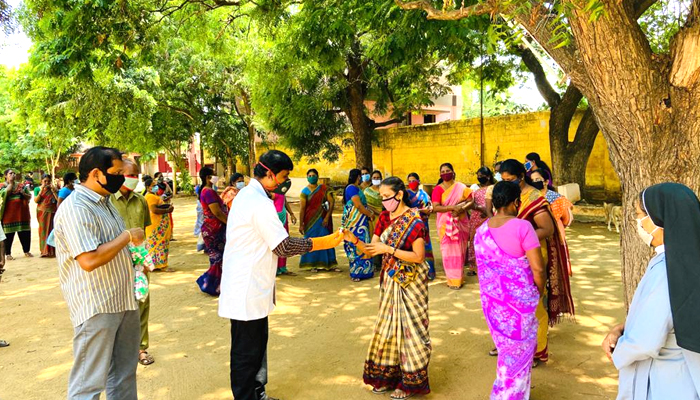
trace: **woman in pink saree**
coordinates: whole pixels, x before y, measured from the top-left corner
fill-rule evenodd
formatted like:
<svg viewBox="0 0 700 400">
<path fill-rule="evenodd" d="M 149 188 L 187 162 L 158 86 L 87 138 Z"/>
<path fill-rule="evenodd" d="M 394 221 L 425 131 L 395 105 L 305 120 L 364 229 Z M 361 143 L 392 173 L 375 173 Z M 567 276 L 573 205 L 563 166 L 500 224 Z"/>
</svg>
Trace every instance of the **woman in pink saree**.
<svg viewBox="0 0 700 400">
<path fill-rule="evenodd" d="M 493 189 L 493 203 L 498 213 L 479 227 L 475 237 L 475 255 L 477 261 L 482 307 L 493 340 L 498 351 L 497 372 L 490 398 L 492 400 L 514 400 L 529 399 L 531 380 L 532 361 L 537 345 L 538 322 L 535 312 L 546 281 L 544 264 L 537 235 L 529 222 L 517 218 L 521 190 L 517 184 L 510 182 L 499 182 Z"/>
<path fill-rule="evenodd" d="M 463 184 L 455 180 L 455 171 L 450 163 L 441 164 L 440 171 L 441 181 L 433 190 L 432 195 L 433 209 L 437 214 L 436 224 L 440 240 L 440 246 L 448 287 L 452 289 L 461 289 L 463 282 L 463 273 L 465 257 L 469 238 L 469 232 L 467 210 L 467 199 L 472 191 Z"/>
</svg>

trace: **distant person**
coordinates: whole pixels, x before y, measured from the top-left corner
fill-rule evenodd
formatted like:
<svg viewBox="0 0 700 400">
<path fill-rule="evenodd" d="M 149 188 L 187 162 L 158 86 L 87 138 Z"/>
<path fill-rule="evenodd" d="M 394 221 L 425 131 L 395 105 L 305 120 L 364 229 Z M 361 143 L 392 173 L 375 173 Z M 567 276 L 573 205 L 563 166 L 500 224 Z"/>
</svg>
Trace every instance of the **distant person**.
<svg viewBox="0 0 700 400">
<path fill-rule="evenodd" d="M 229 179 L 228 185 L 221 194 L 221 199 L 230 210 L 233 200 L 240 190 L 245 187 L 245 179 L 243 175 L 239 173 L 233 173 Z"/>
<path fill-rule="evenodd" d="M 145 232 L 148 251 L 153 261 L 155 271 L 174 272 L 175 270 L 168 263 L 170 242 L 172 237 L 172 220 L 171 216 L 174 208 L 171 204 L 165 203 L 162 197 L 156 194 L 159 190 L 159 187 L 154 180 L 146 180 L 145 184 L 148 190 L 144 197 L 147 204 L 150 215 L 150 224 L 145 228 Z"/>
<path fill-rule="evenodd" d="M 371 186 L 371 171 L 368 167 L 364 166 L 360 169 L 361 175 L 361 181 L 359 187 L 364 191 L 367 187 Z"/>
<path fill-rule="evenodd" d="M 462 183 L 457 181 L 453 166 L 449 163 L 445 163 L 440 166 L 440 183 L 432 191 L 432 201 L 434 210 L 437 214 L 436 224 L 440 240 L 440 245 L 444 269 L 447 277 L 447 285 L 450 289 L 459 290 L 463 284 L 463 273 L 469 237 L 468 227 L 467 200 L 472 191 Z"/>
<path fill-rule="evenodd" d="M 268 316 L 275 308 L 275 280 L 278 257 L 289 257 L 315 251 L 333 248 L 341 243 L 343 235 L 339 231 L 324 237 L 310 239 L 290 237 L 279 219 L 271 198 L 271 193 L 281 194 L 293 165 L 288 155 L 275 149 L 262 154 L 253 171 L 254 177 L 246 187 L 236 196 L 228 219 L 223 274 L 221 282 L 221 295 L 219 299 L 219 316 L 231 320 L 231 353 L 230 366 L 231 389 L 236 400 L 256 400 L 267 399 L 264 382 L 258 377 L 267 349 L 268 335 Z"/>
<path fill-rule="evenodd" d="M 618 400 L 648 400 L 655 399 L 694 400 L 700 398 L 700 300 L 700 275 L 697 270 L 700 257 L 700 203 L 694 192 L 684 185 L 673 183 L 664 183 L 649 187 L 642 192 L 635 203 L 637 232 L 644 245 L 654 248 L 656 255 L 651 259 L 645 272 L 635 291 L 625 323 L 615 326 L 603 341 L 603 349 L 619 371 L 619 383 Z"/>
<path fill-rule="evenodd" d="M 486 201 L 486 195 L 490 188 L 493 190 L 493 186 L 496 182 L 490 169 L 484 166 L 477 170 L 476 175 L 478 183 L 478 189 L 470 194 L 473 201 L 473 205 L 468 223 L 469 235 L 469 243 L 467 255 L 468 275 L 473 276 L 477 274 L 477 265 L 475 255 L 474 238 L 478 228 L 489 218 Z"/>
<path fill-rule="evenodd" d="M 533 171 L 542 170 L 546 170 L 551 178 L 550 180 L 553 181 L 553 176 L 551 168 L 543 161 L 538 153 L 528 153 L 524 165 L 526 169 L 529 178 Z M 549 187 L 552 189 L 553 191 L 553 187 Z"/>
<path fill-rule="evenodd" d="M 25 177 L 25 184 L 29 185 L 29 186 L 32 191 L 35 187 L 35 182 L 33 177 L 35 172 L 29 171 Z"/>
<path fill-rule="evenodd" d="M 547 264 L 547 278 L 549 283 L 541 300 L 536 312 L 539 323 L 537 352 L 533 361 L 533 367 L 548 361 L 548 336 L 549 326 L 557 323 L 565 314 L 574 315 L 574 305 L 569 278 L 570 264 L 564 240 L 559 233 L 548 203 L 539 191 L 530 185 L 532 181 L 527 177 L 526 170 L 523 164 L 516 160 L 511 159 L 503 162 L 501 169 L 503 180 L 517 183 L 521 189 L 520 206 L 518 210 L 518 217 L 531 223 L 540 241 L 540 247 Z"/>
<path fill-rule="evenodd" d="M 425 260 L 424 226 L 419 210 L 410 207 L 406 188 L 401 178 L 389 177 L 382 182 L 380 190 L 385 210 L 380 216 L 371 243 L 362 242 L 350 231 L 345 231 L 345 240 L 355 243 L 361 251 L 372 256 L 382 255 L 383 264 L 380 273 L 380 304 L 368 353 L 364 366 L 363 380 L 365 384 L 372 385 L 375 395 L 393 391 L 391 399 L 405 399 L 417 394 L 430 394 L 428 370 L 431 352 L 431 344 L 429 332 L 428 297 L 428 278 L 429 266 Z"/>
<path fill-rule="evenodd" d="M 431 198 L 421 187 L 420 177 L 417 173 L 413 172 L 408 175 L 407 180 L 408 184 L 407 191 L 409 198 L 409 204 L 411 208 L 415 208 L 419 210 L 424 226 L 425 257 L 427 262 L 430 267 L 428 275 L 428 280 L 434 280 L 436 276 L 434 255 L 430 237 L 429 222 L 433 209 Z"/>
<path fill-rule="evenodd" d="M 57 206 L 60 206 L 65 199 L 74 191 L 78 179 L 76 174 L 72 172 L 67 172 L 63 177 L 63 187 L 59 190 L 58 195 L 58 201 Z"/>
<path fill-rule="evenodd" d="M 151 219 L 148 205 L 146 199 L 140 194 L 135 191 L 139 183 L 139 179 L 140 169 L 137 163 L 130 159 L 123 159 L 123 173 L 125 177 L 125 182 L 117 193 L 112 194 L 110 200 L 123 219 L 127 229 L 139 228 L 145 230 L 151 223 Z M 149 343 L 149 336 L 148 323 L 150 311 L 150 303 L 151 295 L 149 294 L 145 300 L 138 303 L 139 307 L 140 325 L 140 336 L 139 363 L 143 365 L 149 365 L 154 363 L 155 359 L 148 353 Z M 150 283 L 150 269 L 144 268 L 144 274 Z"/>
<path fill-rule="evenodd" d="M 291 185 L 291 179 L 280 185 L 280 191 L 271 194 L 274 205 L 280 219 L 289 234 L 289 220 L 291 217 L 292 224 L 296 224 L 297 220 L 289 204 L 286 200 L 286 193 Z M 278 257 L 278 264 L 277 275 L 297 276 L 297 274 L 288 270 L 287 265 L 287 257 Z"/>
<path fill-rule="evenodd" d="M 308 185 L 301 191 L 300 200 L 299 232 L 307 239 L 326 236 L 333 232 L 333 212 L 335 205 L 335 198 L 333 190 L 328 185 L 318 183 L 320 173 L 315 169 L 310 169 L 307 173 L 307 179 Z M 302 255 L 299 264 L 300 269 L 315 272 L 322 270 L 332 270 L 340 273 L 334 248 L 306 253 Z"/>
<path fill-rule="evenodd" d="M 213 187 L 214 183 L 218 180 L 212 168 L 207 167 L 203 167 L 199 173 L 202 184 L 199 195 L 199 202 L 201 203 L 204 220 L 202 225 L 201 232 L 205 245 L 205 252 L 209 255 L 210 266 L 208 270 L 196 280 L 202 292 L 215 296 L 219 296 L 222 271 L 223 259 L 223 255 L 226 242 L 226 228 L 228 209 Z"/>
<path fill-rule="evenodd" d="M 366 198 L 368 207 L 372 210 L 375 215 L 379 216 L 384 209 L 383 209 L 381 196 L 379 192 L 379 188 L 383 179 L 382 173 L 376 169 L 371 175 L 371 185 L 365 188 L 363 192 Z M 375 256 L 372 260 L 374 266 L 375 272 L 379 271 L 382 263 L 381 256 Z M 369 228 L 370 236 L 374 231 L 377 220 L 377 218 L 369 219 Z"/>
<path fill-rule="evenodd" d="M 67 304 L 74 330 L 73 347 L 74 360 L 69 380 L 68 400 L 97 399 L 106 389 L 107 399 L 137 400 L 136 370 L 138 359 L 140 330 L 139 313 L 134 291 L 134 269 L 128 245 L 142 245 L 144 238 L 143 228 L 127 229 L 121 216 L 108 197 L 118 192 L 124 183 L 122 155 L 116 148 L 92 147 L 82 156 L 79 165 L 81 183 L 59 208 L 55 218 L 55 238 L 59 269 L 60 286 Z"/>
<path fill-rule="evenodd" d="M 345 189 L 343 198 L 344 208 L 343 214 L 341 220 L 341 226 L 346 229 L 350 230 L 358 239 L 366 243 L 372 239 L 369 230 L 369 221 L 375 218 L 376 214 L 368 207 L 366 198 L 361 187 L 361 170 L 353 169 L 349 171 L 348 184 Z M 371 260 L 365 255 L 359 252 L 354 243 L 349 242 L 345 242 L 344 247 L 349 263 L 349 270 L 351 279 L 355 282 L 374 277 L 374 268 Z"/>
<path fill-rule="evenodd" d="M 57 210 L 58 190 L 52 184 L 52 175 L 45 174 L 42 178 L 39 194 L 33 199 L 37 205 L 37 218 L 39 225 L 39 233 L 41 257 L 46 257 L 51 258 L 55 257 L 55 248 L 47 243 L 47 240 L 54 227 L 54 217 Z"/>
<path fill-rule="evenodd" d="M 474 240 L 476 261 L 479 266 L 478 272 L 482 307 L 498 355 L 497 372 L 490 399 L 530 399 L 532 361 L 537 347 L 538 320 L 535 313 L 546 285 L 545 267 L 538 237 L 530 223 L 517 217 L 521 194 L 519 185 L 511 182 L 499 182 L 494 186 L 493 199 L 497 214 L 478 227 Z"/>
<path fill-rule="evenodd" d="M 11 254 L 12 246 L 14 239 L 16 233 L 19 238 L 25 257 L 34 257 L 30 252 L 31 244 L 31 217 L 29 205 L 29 201 L 32 197 L 30 186 L 20 179 L 18 180 L 15 172 L 11 168 L 4 171 L 5 182 L 0 185 L 0 213 L 3 229 L 6 236 L 5 245 L 6 258 L 9 260 L 14 260 Z"/>
</svg>

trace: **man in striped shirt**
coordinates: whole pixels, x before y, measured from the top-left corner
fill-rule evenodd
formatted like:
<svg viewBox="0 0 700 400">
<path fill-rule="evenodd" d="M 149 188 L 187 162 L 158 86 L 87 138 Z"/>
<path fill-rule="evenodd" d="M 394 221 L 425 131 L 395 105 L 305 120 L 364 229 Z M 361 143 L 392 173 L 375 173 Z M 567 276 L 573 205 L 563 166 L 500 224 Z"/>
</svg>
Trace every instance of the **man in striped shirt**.
<svg viewBox="0 0 700 400">
<path fill-rule="evenodd" d="M 75 187 L 75 192 L 64 201 L 55 216 L 54 231 L 59 269 L 60 285 L 69 310 L 74 329 L 73 349 L 74 361 L 69 380 L 68 400 L 97 399 L 106 388 L 107 399 L 137 400 L 136 370 L 140 337 L 139 313 L 134 293 L 134 271 L 127 244 L 140 245 L 144 239 L 143 228 L 125 229 L 124 221 L 109 200 L 109 195 L 118 191 L 124 182 L 122 155 L 116 148 L 95 147 L 84 153 L 79 165 L 81 185 Z"/>
</svg>

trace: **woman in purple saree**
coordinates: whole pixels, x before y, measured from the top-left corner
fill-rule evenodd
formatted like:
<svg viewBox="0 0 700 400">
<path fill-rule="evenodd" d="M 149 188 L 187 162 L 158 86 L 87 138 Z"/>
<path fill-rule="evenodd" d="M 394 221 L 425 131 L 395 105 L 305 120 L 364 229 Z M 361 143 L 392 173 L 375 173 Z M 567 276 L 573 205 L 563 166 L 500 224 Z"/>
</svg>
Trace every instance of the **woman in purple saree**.
<svg viewBox="0 0 700 400">
<path fill-rule="evenodd" d="M 532 361 L 537 345 L 538 322 L 535 313 L 545 282 L 545 271 L 538 238 L 530 223 L 517 218 L 521 190 L 517 184 L 509 182 L 499 182 L 493 189 L 493 205 L 498 210 L 496 215 L 478 228 L 475 237 L 475 254 L 477 263 L 482 305 L 488 326 L 498 352 L 497 373 L 490 399 L 495 400 L 516 400 L 529 399 Z"/>
</svg>

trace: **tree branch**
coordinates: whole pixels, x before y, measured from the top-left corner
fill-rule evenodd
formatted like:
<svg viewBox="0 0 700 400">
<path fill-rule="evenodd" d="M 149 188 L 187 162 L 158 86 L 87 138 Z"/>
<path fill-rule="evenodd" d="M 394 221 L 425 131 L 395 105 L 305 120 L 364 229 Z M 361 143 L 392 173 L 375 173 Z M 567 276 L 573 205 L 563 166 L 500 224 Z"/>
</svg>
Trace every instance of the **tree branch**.
<svg viewBox="0 0 700 400">
<path fill-rule="evenodd" d="M 589 106 L 585 112 L 577 128 L 577 129 L 573 144 L 577 151 L 587 151 L 589 154 L 592 149 L 599 131 L 599 128 L 596 121 L 593 108 Z"/>
<path fill-rule="evenodd" d="M 635 20 L 639 19 L 646 11 L 650 7 L 659 0 L 635 0 L 633 6 L 634 14 L 633 16 Z"/>
<path fill-rule="evenodd" d="M 399 0 L 395 0 L 396 4 L 401 8 L 405 10 L 424 10 L 427 14 L 427 19 L 444 20 L 457 20 L 472 16 L 483 15 L 492 13 L 494 9 L 492 5 L 487 3 L 481 3 L 457 9 L 446 11 L 439 10 L 433 6 L 429 0 L 410 1 L 406 2 Z"/>
<path fill-rule="evenodd" d="M 532 73 L 535 79 L 538 90 L 551 109 L 555 107 L 561 102 L 561 97 L 557 91 L 553 88 L 547 78 L 544 70 L 540 62 L 531 50 L 524 46 L 520 46 L 518 50 L 523 62 Z"/>
<path fill-rule="evenodd" d="M 159 103 L 158 106 L 161 107 L 167 108 L 184 115 L 190 119 L 192 121 L 194 121 L 194 119 L 190 113 L 186 110 L 176 107 L 170 105 L 165 103 Z"/>
<path fill-rule="evenodd" d="M 388 126 L 393 124 L 400 123 L 404 121 L 405 117 L 401 117 L 399 118 L 394 118 L 387 121 L 380 122 L 376 122 L 373 120 L 371 120 L 370 125 L 372 129 L 374 129 Z"/>
</svg>

